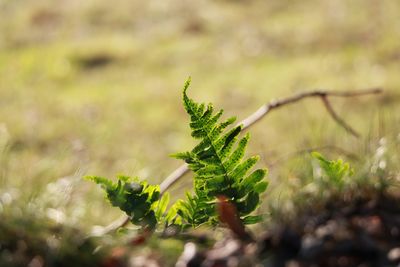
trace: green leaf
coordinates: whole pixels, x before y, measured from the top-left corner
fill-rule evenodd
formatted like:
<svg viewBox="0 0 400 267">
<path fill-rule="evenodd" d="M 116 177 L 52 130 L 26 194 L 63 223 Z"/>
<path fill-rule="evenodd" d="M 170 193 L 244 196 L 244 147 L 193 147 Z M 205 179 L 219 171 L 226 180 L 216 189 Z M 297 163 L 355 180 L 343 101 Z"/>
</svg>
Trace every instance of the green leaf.
<svg viewBox="0 0 400 267">
<path fill-rule="evenodd" d="M 259 159 L 259 157 L 257 156 L 253 156 L 236 166 L 236 168 L 228 174 L 235 180 L 240 181 L 252 167 L 256 164 Z"/>
<path fill-rule="evenodd" d="M 250 134 L 246 134 L 239 142 L 237 147 L 230 157 L 227 160 L 227 165 L 226 163 L 227 169 L 228 171 L 232 170 L 232 168 L 236 166 L 238 162 L 240 162 L 242 159 L 244 155 L 247 144 L 250 138 Z"/>
<path fill-rule="evenodd" d="M 248 214 L 255 210 L 259 204 L 260 203 L 259 194 L 253 191 L 248 194 L 244 201 L 238 202 L 238 211 L 239 211 L 241 216 L 247 215 Z"/>
<path fill-rule="evenodd" d="M 242 126 L 228 127 L 234 123 L 235 119 L 234 117 L 219 122 L 223 114 L 223 109 L 215 113 L 212 104 L 204 105 L 206 104 L 197 103 L 187 95 L 190 79 L 185 84 L 183 91 L 183 101 L 184 107 L 190 118 L 190 122 L 191 134 L 195 139 L 199 139 L 199 143 L 189 152 L 177 154 L 177 157 L 182 159 L 189 164 L 189 168 L 194 172 L 194 176 L 195 196 L 188 195 L 186 201 L 177 205 L 177 211 L 184 221 L 194 226 L 204 223 L 213 224 L 219 220 L 215 212 L 215 197 L 219 195 L 224 195 L 229 198 L 229 201 L 235 205 L 239 213 L 243 216 L 249 215 L 259 204 L 260 200 L 259 195 L 266 190 L 268 183 L 263 180 L 267 170 L 257 170 L 246 177 L 247 172 L 254 167 L 260 157 L 254 156 L 243 160 L 245 152 L 250 136 L 248 133 L 238 141 L 238 137 L 242 129 Z"/>
<path fill-rule="evenodd" d="M 260 194 L 261 193 L 262 193 L 267 189 L 268 185 L 268 183 L 264 181 L 263 182 L 257 183 L 254 187 L 254 191 Z"/>
<path fill-rule="evenodd" d="M 262 221 L 263 220 L 263 216 L 259 215 L 254 216 L 252 215 L 248 216 L 247 216 L 242 219 L 243 223 L 247 225 L 252 224 L 258 223 Z"/>
<path fill-rule="evenodd" d="M 144 181 L 139 181 L 139 179 L 119 175 L 117 183 L 115 183 L 108 179 L 102 177 L 90 176 L 84 177 L 87 179 L 93 181 L 101 186 L 105 190 L 108 199 L 112 205 L 118 207 L 128 215 L 132 223 L 139 226 L 154 229 L 157 224 L 157 220 L 154 208 L 156 203 L 158 203 L 160 194 L 159 186 L 149 185 Z M 166 198 L 163 201 L 163 205 L 165 205 Z"/>
<path fill-rule="evenodd" d="M 166 211 L 170 198 L 170 197 L 169 193 L 165 193 L 158 202 L 157 204 L 158 204 L 156 211 L 156 216 L 159 221 L 163 220 L 162 219 L 162 217 Z"/>
<path fill-rule="evenodd" d="M 223 167 L 218 165 L 208 165 L 196 171 L 196 174 L 200 176 L 214 176 L 225 174 L 225 171 Z"/>
<path fill-rule="evenodd" d="M 312 152 L 311 155 L 318 160 L 319 165 L 328 179 L 332 184 L 340 189 L 343 185 L 345 181 L 345 178 L 353 175 L 353 170 L 350 166 L 349 163 L 343 162 L 343 160 L 342 159 L 334 160 L 329 160 L 323 157 L 320 153 L 314 152 Z"/>
<path fill-rule="evenodd" d="M 114 188 L 115 186 L 115 184 L 110 180 L 106 178 L 97 176 L 84 176 L 85 179 L 88 180 L 92 181 L 99 185 L 101 185 L 101 187 L 107 190 L 108 189 L 110 190 Z"/>
<path fill-rule="evenodd" d="M 220 150 L 224 149 L 224 147 L 228 146 L 231 141 L 239 134 L 241 130 L 241 126 L 237 126 L 229 131 L 225 134 L 216 140 L 213 145 L 214 145 L 215 149 L 219 151 Z"/>
<path fill-rule="evenodd" d="M 249 190 L 253 186 L 264 178 L 267 172 L 267 170 L 265 169 L 258 169 L 252 173 L 244 179 L 243 180 L 241 184 Z"/>
<path fill-rule="evenodd" d="M 177 159 L 181 159 L 186 161 L 187 160 L 191 158 L 192 158 L 192 154 L 189 152 L 179 152 L 181 153 L 176 153 L 171 155 L 171 157 L 173 157 Z"/>
</svg>

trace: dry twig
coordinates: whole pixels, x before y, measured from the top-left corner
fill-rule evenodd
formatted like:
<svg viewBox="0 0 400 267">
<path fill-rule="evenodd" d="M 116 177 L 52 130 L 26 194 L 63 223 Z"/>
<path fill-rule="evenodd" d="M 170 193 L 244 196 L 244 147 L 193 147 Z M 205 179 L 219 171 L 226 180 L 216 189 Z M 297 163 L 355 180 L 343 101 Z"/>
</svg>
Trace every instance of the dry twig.
<svg viewBox="0 0 400 267">
<path fill-rule="evenodd" d="M 337 123 L 353 136 L 357 137 L 361 136 L 335 112 L 327 97 L 343 97 L 345 98 L 377 94 L 382 93 L 382 89 L 378 88 L 371 89 L 346 92 L 335 91 L 317 90 L 306 92 L 304 92 L 285 98 L 274 100 L 262 106 L 256 111 L 237 124 L 243 124 L 242 131 L 253 125 L 267 115 L 271 111 L 290 104 L 298 102 L 306 98 L 313 98 L 315 97 L 320 98 L 331 117 Z M 167 190 L 189 171 L 187 164 L 183 164 L 175 170 L 167 177 L 163 181 L 160 186 L 161 195 Z M 106 234 L 126 225 L 129 221 L 128 217 L 125 216 L 117 220 L 104 228 L 102 232 Z"/>
</svg>

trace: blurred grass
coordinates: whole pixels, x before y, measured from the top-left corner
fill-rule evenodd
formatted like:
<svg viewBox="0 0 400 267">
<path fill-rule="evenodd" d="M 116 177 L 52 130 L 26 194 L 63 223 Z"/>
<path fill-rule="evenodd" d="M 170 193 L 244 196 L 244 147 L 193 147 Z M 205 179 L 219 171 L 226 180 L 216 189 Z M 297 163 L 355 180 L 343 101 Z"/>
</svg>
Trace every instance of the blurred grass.
<svg viewBox="0 0 400 267">
<path fill-rule="evenodd" d="M 106 224 L 119 216 L 120 212 L 109 207 L 96 187 L 80 179 L 85 173 L 112 177 L 118 172 L 158 182 L 181 164 L 167 155 L 187 149 L 192 145 L 180 99 L 183 82 L 191 74 L 193 81 L 190 94 L 200 101 L 213 102 L 218 107 L 226 109 L 226 115 L 237 115 L 241 120 L 269 100 L 304 90 L 319 88 L 342 90 L 382 87 L 387 91 L 383 97 L 331 101 L 343 117 L 363 134 L 359 141 L 350 136 L 334 123 L 317 100 L 308 100 L 272 114 L 251 129 L 250 153 L 261 154 L 263 163 L 271 167 L 271 196 L 281 195 L 286 184 L 299 183 L 295 169 L 307 169 L 304 165 L 307 160 L 289 159 L 272 164 L 286 155 L 301 149 L 336 146 L 360 156 L 373 155 L 382 136 L 398 143 L 399 126 L 400 60 L 400 4 L 396 1 L 283 1 L 131 1 L 33 1 L 1 0 L 0 5 L 0 142 L 2 149 L 0 167 L 1 202 L 0 211 L 10 206 L 43 211 L 44 216 L 86 228 Z M 329 155 L 346 157 L 342 152 L 326 149 Z M 181 194 L 180 186 L 174 192 Z"/>
</svg>

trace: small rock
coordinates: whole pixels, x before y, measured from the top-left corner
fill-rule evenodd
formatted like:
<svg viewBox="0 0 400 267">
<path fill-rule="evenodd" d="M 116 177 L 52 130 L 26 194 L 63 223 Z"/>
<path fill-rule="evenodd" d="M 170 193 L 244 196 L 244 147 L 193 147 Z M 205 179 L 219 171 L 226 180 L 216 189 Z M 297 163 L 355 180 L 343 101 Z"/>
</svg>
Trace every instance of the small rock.
<svg viewBox="0 0 400 267">
<path fill-rule="evenodd" d="M 175 266 L 178 267 L 200 266 L 203 260 L 204 260 L 204 256 L 199 253 L 197 247 L 194 243 L 190 242 L 186 244 L 185 244 L 183 253 L 182 254 L 179 258 Z"/>
<path fill-rule="evenodd" d="M 400 261 L 400 247 L 395 248 L 391 249 L 388 253 L 388 259 L 393 262 Z"/>
<path fill-rule="evenodd" d="M 312 236 L 307 236 L 303 238 L 301 245 L 300 255 L 306 259 L 310 259 L 315 257 L 320 253 L 323 251 L 323 241 L 319 239 Z"/>
</svg>

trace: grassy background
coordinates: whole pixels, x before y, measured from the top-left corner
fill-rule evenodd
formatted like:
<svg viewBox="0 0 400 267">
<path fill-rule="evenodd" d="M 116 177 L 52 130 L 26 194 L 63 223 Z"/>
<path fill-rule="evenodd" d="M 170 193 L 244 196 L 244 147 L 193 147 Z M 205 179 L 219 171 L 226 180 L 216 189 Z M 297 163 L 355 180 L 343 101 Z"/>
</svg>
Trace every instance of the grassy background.
<svg viewBox="0 0 400 267">
<path fill-rule="evenodd" d="M 379 86 L 386 90 L 385 95 L 378 98 L 368 97 L 350 100 L 332 99 L 332 103 L 342 116 L 363 135 L 360 139 L 353 138 L 330 119 L 319 100 L 309 100 L 273 113 L 251 129 L 252 135 L 249 153 L 262 155 L 262 164 L 270 167 L 269 200 L 278 202 L 287 185 L 303 183 L 298 178 L 298 170 L 308 173 L 309 156 L 298 158 L 289 155 L 299 150 L 315 148 L 332 157 L 341 156 L 361 166 L 365 162 L 374 160 L 375 151 L 380 147 L 398 147 L 399 137 L 400 108 L 398 104 L 400 89 L 400 3 L 392 0 L 318 1 L 207 1 L 166 0 L 162 1 L 104 1 L 0 0 L 0 210 L 14 214 L 39 213 L 53 220 L 89 229 L 94 225 L 104 225 L 119 217 L 120 211 L 111 208 L 103 199 L 101 191 L 92 184 L 82 180 L 82 175 L 93 174 L 110 177 L 117 173 L 132 174 L 157 184 L 181 163 L 167 156 L 172 153 L 188 149 L 193 145 L 181 103 L 181 87 L 189 74 L 194 79 L 190 93 L 196 100 L 215 103 L 217 107 L 224 108 L 227 116 L 237 115 L 238 119 L 243 119 L 265 102 L 301 91 L 318 88 L 338 90 L 352 90 Z M 398 151 L 385 148 L 391 160 L 398 159 Z M 362 161 L 347 157 L 342 150 L 353 153 Z M 183 194 L 182 185 L 173 190 L 175 195 Z M 188 176 L 184 185 L 191 184 Z"/>
</svg>

